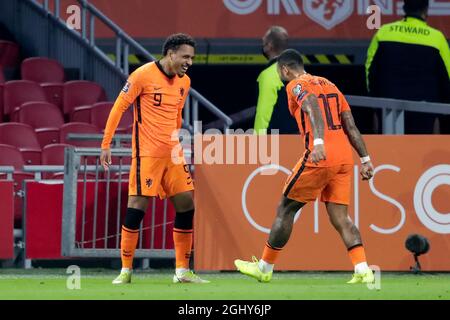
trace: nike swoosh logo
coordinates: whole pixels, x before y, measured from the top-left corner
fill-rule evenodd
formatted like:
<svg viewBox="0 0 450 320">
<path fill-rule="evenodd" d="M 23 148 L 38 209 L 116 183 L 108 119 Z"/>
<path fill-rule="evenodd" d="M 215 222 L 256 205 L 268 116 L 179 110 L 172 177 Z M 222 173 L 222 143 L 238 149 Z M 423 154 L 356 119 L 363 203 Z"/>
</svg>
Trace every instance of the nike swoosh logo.
<svg viewBox="0 0 450 320">
<path fill-rule="evenodd" d="M 163 88 L 161 87 L 154 87 L 154 90 L 157 91 Z"/>
</svg>

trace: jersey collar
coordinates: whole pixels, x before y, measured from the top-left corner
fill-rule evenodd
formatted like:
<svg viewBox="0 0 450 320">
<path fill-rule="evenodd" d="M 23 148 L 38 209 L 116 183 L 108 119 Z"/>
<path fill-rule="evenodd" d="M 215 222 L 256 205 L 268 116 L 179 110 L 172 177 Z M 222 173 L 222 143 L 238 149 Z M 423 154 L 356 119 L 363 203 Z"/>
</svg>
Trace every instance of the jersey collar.
<svg viewBox="0 0 450 320">
<path fill-rule="evenodd" d="M 277 56 L 273 58 L 268 61 L 267 66 L 268 67 L 269 67 L 275 63 L 277 62 L 278 56 Z"/>
<path fill-rule="evenodd" d="M 155 63 L 156 65 L 162 74 L 163 73 L 168 79 L 172 79 L 176 76 L 174 75 L 171 76 L 166 73 L 163 68 L 159 60 L 158 59 Z"/>
<path fill-rule="evenodd" d="M 407 15 L 409 16 L 405 16 L 404 20 L 406 21 L 411 20 L 413 22 L 421 24 L 427 24 L 425 20 L 422 17 L 413 15 Z"/>
</svg>

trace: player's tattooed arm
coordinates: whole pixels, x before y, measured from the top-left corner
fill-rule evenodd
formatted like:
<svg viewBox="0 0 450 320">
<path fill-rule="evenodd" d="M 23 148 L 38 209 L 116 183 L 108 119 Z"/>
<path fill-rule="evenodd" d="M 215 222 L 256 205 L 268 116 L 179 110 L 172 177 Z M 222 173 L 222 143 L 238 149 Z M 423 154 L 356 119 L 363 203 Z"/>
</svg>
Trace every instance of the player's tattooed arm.
<svg viewBox="0 0 450 320">
<path fill-rule="evenodd" d="M 311 129 L 314 137 L 314 147 L 310 155 L 310 161 L 317 165 L 321 160 L 326 160 L 326 153 L 323 140 L 324 134 L 324 123 L 318 102 L 317 98 L 314 94 L 310 94 L 310 95 L 306 97 L 301 107 L 303 111 L 307 114 L 310 120 L 311 125 Z"/>
<path fill-rule="evenodd" d="M 368 156 L 367 148 L 358 128 L 356 126 L 351 111 L 345 111 L 341 113 L 341 122 L 344 130 L 348 137 L 350 142 L 353 147 L 357 152 L 360 157 L 364 157 Z"/>
<path fill-rule="evenodd" d="M 364 141 L 358 129 L 355 124 L 351 111 L 345 111 L 341 113 L 341 122 L 344 130 L 347 135 L 350 142 L 353 147 L 361 158 L 365 158 L 368 157 L 368 152 Z M 374 169 L 369 157 L 367 160 L 362 163 L 360 173 L 363 180 L 369 180 L 373 175 Z"/>
<path fill-rule="evenodd" d="M 309 94 L 306 98 L 302 104 L 301 108 L 309 117 L 313 133 L 314 138 L 316 139 L 318 138 L 323 139 L 324 135 L 324 123 L 322 115 L 320 109 L 317 97 L 313 94 Z"/>
</svg>

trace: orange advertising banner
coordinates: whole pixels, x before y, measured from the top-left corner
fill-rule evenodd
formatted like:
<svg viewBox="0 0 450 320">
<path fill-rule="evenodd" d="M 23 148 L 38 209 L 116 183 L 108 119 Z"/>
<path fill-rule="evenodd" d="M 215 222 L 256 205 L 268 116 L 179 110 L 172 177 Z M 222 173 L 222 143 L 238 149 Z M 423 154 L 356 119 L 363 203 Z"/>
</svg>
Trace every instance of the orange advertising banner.
<svg viewBox="0 0 450 320">
<path fill-rule="evenodd" d="M 402 0 L 207 0 L 167 0 L 163 1 L 149 0 L 90 0 L 93 4 L 134 38 L 166 38 L 170 33 L 181 32 L 188 33 L 198 38 L 261 38 L 270 25 L 280 25 L 286 28 L 292 38 L 305 39 L 370 39 L 374 34 L 376 30 L 370 30 L 367 26 L 367 21 L 374 11 L 367 8 L 372 5 L 377 5 L 380 10 L 380 23 L 384 24 L 400 19 L 403 15 Z M 430 25 L 443 31 L 449 38 L 450 22 L 450 2 L 443 0 L 430 0 L 429 21 Z M 99 22 L 96 26 L 96 37 L 110 37 L 113 35 Z M 61 0 L 61 8 L 67 8 L 71 5 L 78 5 L 77 0 Z M 63 10 L 62 17 L 67 18 L 74 12 L 69 9 Z"/>
<path fill-rule="evenodd" d="M 383 270 L 408 270 L 414 263 L 413 255 L 405 248 L 405 241 L 409 234 L 420 234 L 429 239 L 430 251 L 419 258 L 423 270 L 450 270 L 450 136 L 366 136 L 365 140 L 375 167 L 375 174 L 370 183 L 359 178 L 359 160 L 355 154 L 353 185 L 349 214 L 360 230 L 369 264 L 378 266 Z M 279 136 L 279 158 L 271 165 L 278 164 L 278 173 L 269 175 L 267 164 L 230 164 L 224 160 L 221 165 L 205 161 L 195 166 L 196 198 L 195 238 L 195 266 L 197 270 L 234 270 L 234 259 L 251 259 L 252 255 L 260 257 L 276 212 L 276 208 L 282 194 L 283 185 L 290 171 L 303 153 L 302 142 L 298 136 Z M 296 220 L 290 240 L 277 260 L 276 270 L 352 270 L 345 246 L 330 223 L 323 203 L 313 202 L 304 207 Z M 203 144 L 202 153 L 212 153 L 211 141 Z"/>
</svg>

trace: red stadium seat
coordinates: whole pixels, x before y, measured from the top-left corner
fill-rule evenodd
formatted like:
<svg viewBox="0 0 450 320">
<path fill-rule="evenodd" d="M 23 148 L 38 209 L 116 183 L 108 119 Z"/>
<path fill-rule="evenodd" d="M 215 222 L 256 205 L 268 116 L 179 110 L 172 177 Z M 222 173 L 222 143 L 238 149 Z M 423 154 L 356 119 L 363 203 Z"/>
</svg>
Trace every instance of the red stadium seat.
<svg viewBox="0 0 450 320">
<path fill-rule="evenodd" d="M 89 106 L 80 106 L 73 109 L 70 114 L 70 122 L 76 122 L 91 123 L 91 111 L 92 105 L 87 105 Z"/>
<path fill-rule="evenodd" d="M 9 116 L 15 109 L 21 105 L 26 102 L 36 101 L 47 102 L 45 94 L 42 88 L 36 83 L 31 81 L 23 80 L 16 80 L 14 81 L 9 81 L 4 84 L 4 114 Z"/>
<path fill-rule="evenodd" d="M 61 111 L 63 110 L 63 90 L 64 84 L 60 83 L 41 83 L 40 85 L 44 92 L 46 97 L 47 101 L 57 106 L 58 106 Z"/>
<path fill-rule="evenodd" d="M 64 156 L 65 148 L 72 146 L 68 144 L 57 144 L 52 144 L 45 146 L 42 150 L 41 161 L 42 165 L 59 165 L 64 166 Z M 44 179 L 52 179 L 54 178 L 63 179 L 64 173 L 44 173 L 43 176 Z"/>
<path fill-rule="evenodd" d="M 4 115 L 3 108 L 3 99 L 4 85 L 2 84 L 0 84 L 0 124 L 3 120 L 3 113 Z"/>
<path fill-rule="evenodd" d="M 4 67 L 14 67 L 18 64 L 19 60 L 19 47 L 16 43 L 9 41 L 4 40 L 0 40 L 0 64 Z"/>
<path fill-rule="evenodd" d="M 14 192 L 17 194 L 22 188 L 22 184 L 23 180 L 28 179 L 33 179 L 34 175 L 30 173 L 25 173 L 22 171 L 25 164 L 22 154 L 18 148 L 10 145 L 0 144 L 0 166 L 13 166 L 15 170 L 13 174 L 14 184 Z M 21 227 L 22 211 L 22 200 L 20 197 L 16 196 L 14 200 L 14 223 L 15 227 L 19 228 Z"/>
<path fill-rule="evenodd" d="M 30 126 L 25 124 L 12 122 L 10 123 L 4 123 L 0 124 L 0 143 L 14 146 L 18 148 L 22 154 L 26 164 L 29 165 L 39 165 L 41 161 L 41 148 L 33 128 Z"/>
<path fill-rule="evenodd" d="M 69 116 L 72 110 L 77 107 L 82 106 L 91 105 L 97 102 L 104 101 L 106 97 L 104 89 L 98 84 L 94 82 L 88 81 L 81 80 L 77 81 L 69 81 L 64 84 L 63 105 L 63 111 L 65 115 Z"/>
<path fill-rule="evenodd" d="M 58 61 L 51 59 L 40 57 L 32 57 L 24 60 L 21 65 L 21 75 L 23 80 L 27 80 L 34 81 L 38 83 L 45 83 L 49 82 L 56 83 L 60 83 L 64 82 L 65 77 L 64 72 L 64 68 Z"/>
<path fill-rule="evenodd" d="M 59 166 L 63 166 L 65 158 L 65 148 L 73 146 L 69 144 L 65 144 L 60 143 L 56 144 L 52 144 L 45 146 L 42 150 L 42 155 L 41 159 L 42 165 Z M 43 176 L 44 179 L 64 179 L 64 172 L 58 172 L 54 173 L 44 173 Z M 87 172 L 87 179 L 95 179 L 95 173 Z M 77 179 L 84 179 L 84 172 L 80 171 Z M 92 165 L 92 161 L 88 161 L 88 165 Z M 81 161 L 82 166 L 84 164 L 83 159 Z"/>
<path fill-rule="evenodd" d="M 0 64 L 0 83 L 4 83 L 5 81 L 4 73 L 3 68 Z"/>
<path fill-rule="evenodd" d="M 101 130 L 104 130 L 109 115 L 112 107 L 114 103 L 112 102 L 100 102 L 93 105 L 90 111 L 91 115 L 90 117 L 91 123 Z M 122 116 L 121 120 L 117 128 L 116 133 L 127 133 L 127 129 L 133 122 L 133 115 L 131 109 L 128 109 Z"/>
<path fill-rule="evenodd" d="M 35 129 L 36 134 L 41 148 L 49 144 L 52 144 L 59 143 L 59 128 L 54 127 L 52 128 L 39 128 Z"/>
<path fill-rule="evenodd" d="M 0 144 L 0 166 L 13 166 L 15 170 L 15 171 L 19 171 L 23 170 L 23 166 L 25 165 L 25 162 L 22 155 L 20 151 L 17 147 L 11 145 L 5 144 Z"/>
<path fill-rule="evenodd" d="M 78 122 L 73 122 L 64 124 L 60 128 L 60 142 L 80 147 L 92 147 L 99 148 L 101 143 L 100 141 L 82 141 L 70 140 L 66 137 L 70 133 L 96 134 L 98 134 L 101 132 L 95 126 L 90 124 Z"/>
<path fill-rule="evenodd" d="M 4 85 L 5 79 L 3 71 L 3 68 L 0 64 L 0 123 L 2 122 L 3 118 L 3 97 Z"/>
<path fill-rule="evenodd" d="M 41 160 L 42 165 L 64 165 L 64 151 L 66 147 L 71 147 L 71 145 L 67 144 L 57 143 L 59 144 L 51 144 L 46 146 L 42 149 L 42 153 Z"/>
<path fill-rule="evenodd" d="M 37 128 L 54 127 L 58 128 L 65 123 L 61 111 L 54 105 L 50 103 L 46 102 L 28 102 L 23 104 L 22 104 L 18 112 L 18 116 L 21 123 L 24 123 L 29 125 L 36 129 Z"/>
<path fill-rule="evenodd" d="M 96 127 L 90 124 L 78 122 L 73 122 L 62 125 L 60 129 L 60 142 L 72 145 L 72 146 L 81 147 L 96 148 L 100 148 L 101 141 L 70 140 L 66 137 L 69 133 L 88 134 L 99 134 L 100 132 Z M 87 161 L 88 165 L 95 165 L 98 157 L 92 156 L 88 156 Z"/>
<path fill-rule="evenodd" d="M 41 147 L 43 147 L 48 144 L 59 143 L 59 128 L 65 123 L 61 112 L 58 107 L 52 104 L 43 102 L 29 102 L 22 104 L 18 112 L 18 121 L 29 125 L 34 128 Z"/>
</svg>

